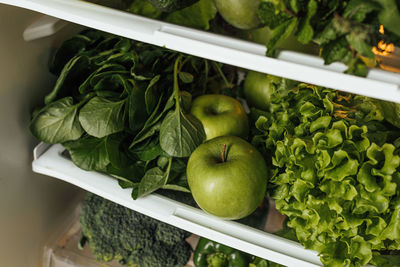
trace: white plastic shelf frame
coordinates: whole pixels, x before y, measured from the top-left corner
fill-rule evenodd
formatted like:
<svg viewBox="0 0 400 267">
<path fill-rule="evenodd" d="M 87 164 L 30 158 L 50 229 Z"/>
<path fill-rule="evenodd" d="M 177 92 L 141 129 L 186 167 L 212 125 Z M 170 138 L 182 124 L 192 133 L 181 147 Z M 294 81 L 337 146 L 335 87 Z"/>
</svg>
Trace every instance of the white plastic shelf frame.
<svg viewBox="0 0 400 267">
<path fill-rule="evenodd" d="M 223 220 L 207 214 L 201 210 L 154 193 L 136 200 L 131 199 L 131 189 L 122 189 L 115 178 L 101 173 L 84 171 L 76 166 L 61 153 L 65 150 L 61 145 L 49 145 L 41 143 L 34 149 L 34 160 L 32 164 L 34 172 L 57 178 L 72 184 L 117 203 L 131 209 L 190 232 L 216 241 L 257 256 L 288 266 L 304 267 L 321 266 L 317 252 L 304 249 L 300 244 L 274 235 L 236 222 Z"/>
<path fill-rule="evenodd" d="M 271 74 L 295 80 L 389 101 L 400 103 L 400 74 L 377 69 L 371 69 L 365 78 L 342 73 L 346 68 L 345 64 L 335 63 L 325 66 L 322 59 L 315 56 L 289 51 L 281 51 L 277 58 L 270 58 L 265 56 L 266 50 L 265 46 L 224 36 L 170 24 L 82 1 L 76 0 L 0 0 L 0 3 L 8 4 L 25 8 L 68 21 L 140 41 L 168 48 L 197 56 L 248 69 Z"/>
</svg>

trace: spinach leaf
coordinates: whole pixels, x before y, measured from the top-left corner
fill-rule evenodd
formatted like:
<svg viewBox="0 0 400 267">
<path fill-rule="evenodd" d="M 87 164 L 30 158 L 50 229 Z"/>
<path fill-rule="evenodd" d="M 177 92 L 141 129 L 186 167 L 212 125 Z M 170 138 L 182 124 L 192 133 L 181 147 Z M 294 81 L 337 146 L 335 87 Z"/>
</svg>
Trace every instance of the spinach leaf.
<svg viewBox="0 0 400 267">
<path fill-rule="evenodd" d="M 96 170 L 101 171 L 105 171 L 107 166 L 110 162 L 107 150 L 107 137 L 102 138 L 98 138 L 86 135 L 85 136 L 75 141 L 69 141 L 62 144 L 69 152 L 73 163 L 80 168 L 88 171 L 92 171 Z"/>
<path fill-rule="evenodd" d="M 76 84 L 79 84 L 82 79 L 86 76 L 86 73 L 90 67 L 90 62 L 87 56 L 76 56 L 69 61 L 64 67 L 61 72 L 60 76 L 59 76 L 53 89 L 49 94 L 45 96 L 45 104 L 48 104 L 60 97 L 71 95 L 72 91 Z"/>
<path fill-rule="evenodd" d="M 136 135 L 133 141 L 130 145 L 129 149 L 131 149 L 135 147 L 135 146 L 148 138 L 153 137 L 160 129 L 161 123 L 156 123 L 151 127 L 141 131 L 138 135 Z"/>
<path fill-rule="evenodd" d="M 122 169 L 127 167 L 133 163 L 128 157 L 122 146 L 123 146 L 125 137 L 125 135 L 120 133 L 118 133 L 107 136 L 106 143 L 107 154 L 110 162 L 113 167 L 117 168 Z"/>
<path fill-rule="evenodd" d="M 147 161 L 153 160 L 163 153 L 163 151 L 160 146 L 159 142 L 158 137 L 154 138 L 154 137 L 146 140 L 144 143 L 137 146 L 132 150 L 131 150 L 140 160 Z"/>
<path fill-rule="evenodd" d="M 49 68 L 52 73 L 56 75 L 59 75 L 63 68 L 67 63 L 69 61 L 75 56 L 81 52 L 83 52 L 88 44 L 91 42 L 90 38 L 82 34 L 79 34 L 74 36 L 74 37 L 63 42 L 61 46 L 57 50 L 50 64 Z"/>
<path fill-rule="evenodd" d="M 172 156 L 177 157 L 188 157 L 195 149 L 199 145 L 204 141 L 205 137 L 205 133 L 201 122 L 194 117 L 189 114 L 185 114 L 180 110 L 176 109 L 178 110 L 169 112 L 163 121 L 161 125 L 160 132 L 160 144 L 162 149 L 167 153 Z"/>
<path fill-rule="evenodd" d="M 171 190 L 184 192 L 188 193 L 192 192 L 186 187 L 175 184 L 167 184 L 160 187 L 163 189 L 167 189 Z"/>
<path fill-rule="evenodd" d="M 124 115 L 123 108 L 125 104 L 126 100 L 124 99 L 120 101 L 115 102 L 101 97 L 94 97 L 84 106 L 82 108 L 79 113 L 79 120 L 83 128 L 89 135 L 100 138 L 108 135 L 122 131 L 124 128 Z"/>
<path fill-rule="evenodd" d="M 133 82 L 133 80 L 132 79 L 133 86 L 130 92 L 129 93 L 127 105 L 128 109 L 129 127 L 133 132 L 135 132 L 143 127 L 147 117 L 146 107 L 145 100 L 145 92 Z"/>
<path fill-rule="evenodd" d="M 161 113 L 158 113 L 159 108 L 161 105 L 162 98 L 160 96 L 159 102 L 148 119 L 147 120 L 141 131 L 137 134 L 132 142 L 129 147 L 130 149 L 147 138 L 152 136 L 161 129 L 160 128 L 161 123 L 159 123 L 160 119 L 172 108 L 174 104 L 174 100 L 173 96 L 171 96 L 166 103 Z"/>
<path fill-rule="evenodd" d="M 113 164 L 108 164 L 106 172 L 112 176 L 118 179 L 119 183 L 120 183 L 121 187 L 126 188 L 137 186 L 140 182 L 140 181 L 144 174 L 144 168 L 138 164 L 135 163 L 128 166 L 124 168 L 117 168 L 112 165 Z"/>
<path fill-rule="evenodd" d="M 97 83 L 106 76 L 110 76 L 114 74 L 127 74 L 129 73 L 125 68 L 124 66 L 117 64 L 112 63 L 114 64 L 105 64 L 98 68 L 93 72 L 90 75 L 81 85 L 80 83 L 79 90 L 80 94 L 85 94 L 95 89 L 92 88 L 97 84 L 95 83 Z M 97 86 L 97 90 L 102 89 Z"/>
<path fill-rule="evenodd" d="M 151 113 L 156 105 L 158 96 L 156 91 L 157 87 L 155 86 L 158 81 L 159 81 L 160 77 L 160 75 L 158 75 L 156 76 L 150 80 L 149 84 L 146 89 L 145 94 L 145 98 L 146 110 L 148 114 L 152 114 Z"/>
<path fill-rule="evenodd" d="M 61 143 L 66 141 L 78 139 L 84 132 L 78 120 L 77 112 L 80 104 L 73 104 L 73 97 L 65 97 L 46 106 L 36 114 L 29 126 L 32 133 L 35 137 L 44 142 L 52 144 Z"/>
<path fill-rule="evenodd" d="M 189 114 L 184 114 L 181 108 L 179 93 L 178 76 L 178 67 L 180 63 L 181 57 L 180 55 L 176 60 L 174 66 L 174 91 L 173 95 L 175 99 L 176 106 L 175 107 L 175 111 L 171 111 L 167 114 L 162 123 L 160 129 L 160 144 L 162 149 L 168 154 L 174 157 L 189 157 L 193 150 L 205 140 L 205 134 L 203 126 L 199 120 Z"/>
<path fill-rule="evenodd" d="M 155 167 L 147 171 L 141 180 L 141 181 L 137 189 L 137 191 L 133 189 L 132 195 L 134 199 L 145 196 L 151 193 L 165 185 L 167 183 L 170 171 L 171 161 L 172 163 L 172 158 L 170 158 L 168 167 L 166 171 L 162 171 L 159 167 Z"/>
</svg>

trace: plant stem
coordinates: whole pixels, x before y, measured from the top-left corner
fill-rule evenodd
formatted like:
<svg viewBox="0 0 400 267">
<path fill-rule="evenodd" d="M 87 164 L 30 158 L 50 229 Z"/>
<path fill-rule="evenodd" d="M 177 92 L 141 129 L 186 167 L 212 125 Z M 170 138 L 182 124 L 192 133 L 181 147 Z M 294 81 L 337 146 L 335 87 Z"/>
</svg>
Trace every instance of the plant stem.
<svg viewBox="0 0 400 267">
<path fill-rule="evenodd" d="M 174 67 L 174 92 L 173 92 L 176 104 L 176 110 L 180 110 L 179 92 L 178 77 L 178 67 L 182 57 L 182 55 L 179 55 L 175 62 Z"/>
<path fill-rule="evenodd" d="M 232 88 L 232 85 L 227 79 L 220 67 L 216 62 L 212 62 L 212 64 L 214 68 L 221 77 L 228 88 Z"/>
<path fill-rule="evenodd" d="M 221 157 L 222 159 L 223 164 L 224 163 L 226 159 L 226 144 L 223 144 L 222 153 Z"/>
</svg>

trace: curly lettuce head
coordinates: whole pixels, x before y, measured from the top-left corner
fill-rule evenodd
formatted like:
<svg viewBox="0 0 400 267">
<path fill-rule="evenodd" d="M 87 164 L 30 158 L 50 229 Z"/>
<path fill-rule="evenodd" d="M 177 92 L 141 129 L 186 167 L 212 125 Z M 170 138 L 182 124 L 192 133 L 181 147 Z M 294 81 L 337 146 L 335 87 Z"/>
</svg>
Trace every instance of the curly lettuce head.
<svg viewBox="0 0 400 267">
<path fill-rule="evenodd" d="M 318 251 L 323 264 L 329 266 L 361 266 L 374 262 L 373 255 L 379 255 L 383 250 L 400 250 L 400 173 L 400 158 L 393 143 L 399 134 L 382 122 L 383 118 L 381 110 L 368 98 L 340 93 L 335 91 L 305 84 L 301 85 L 285 93 L 277 92 L 272 95 L 271 113 L 266 116 L 260 116 L 255 125 L 262 134 L 255 139 L 260 146 L 260 139 L 273 154 L 272 163 L 276 168 L 270 181 L 273 185 L 272 195 L 276 202 L 277 209 L 289 218 L 288 226 L 295 229 L 298 240 L 307 248 Z"/>
</svg>

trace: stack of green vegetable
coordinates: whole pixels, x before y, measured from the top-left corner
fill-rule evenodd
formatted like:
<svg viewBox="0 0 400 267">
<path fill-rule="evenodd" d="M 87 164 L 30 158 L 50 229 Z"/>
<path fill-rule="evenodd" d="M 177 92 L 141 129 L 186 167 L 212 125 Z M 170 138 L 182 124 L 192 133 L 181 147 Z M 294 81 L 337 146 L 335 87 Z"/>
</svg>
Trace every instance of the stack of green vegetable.
<svg viewBox="0 0 400 267">
<path fill-rule="evenodd" d="M 201 123 L 188 113 L 192 97 L 203 94 L 217 82 L 217 91 L 230 83 L 227 79 L 234 80 L 235 73 L 231 71 L 224 73 L 220 64 L 191 56 L 187 56 L 161 48 L 133 41 L 94 30 L 87 30 L 64 42 L 57 51 L 49 69 L 59 77 L 53 89 L 45 98 L 45 107 L 35 111 L 30 126 L 31 133 L 40 140 L 52 144 L 61 143 L 68 151 L 73 162 L 80 168 L 90 171 L 94 170 L 108 173 L 119 179 L 121 186 L 133 188 L 132 195 L 134 199 L 152 192 L 160 188 L 178 190 L 188 192 L 185 172 L 187 158 L 196 147 L 204 141 L 205 134 Z M 179 85 L 185 89 L 180 90 Z"/>
<path fill-rule="evenodd" d="M 272 93 L 269 112 L 260 112 L 255 125 L 259 132 L 254 138 L 254 143 L 272 154 L 273 173 L 268 187 L 279 211 L 288 217 L 287 225 L 295 230 L 297 238 L 306 248 L 315 250 L 320 253 L 322 263 L 327 266 L 363 266 L 370 263 L 380 266 L 394 266 L 392 253 L 400 248 L 400 159 L 399 152 L 400 130 L 384 121 L 383 112 L 376 102 L 366 97 L 345 94 L 332 90 L 305 84 L 301 84 L 292 89 L 275 86 L 276 90 Z"/>
<path fill-rule="evenodd" d="M 190 234 L 184 231 L 146 216 L 98 196 L 88 193 L 82 205 L 82 210 L 80 219 L 83 237 L 79 246 L 83 247 L 85 241 L 87 240 L 94 255 L 100 261 L 108 262 L 112 260 L 116 260 L 127 266 L 146 267 L 166 267 L 185 266 L 189 259 L 192 251 L 190 246 L 185 240 Z"/>
</svg>

